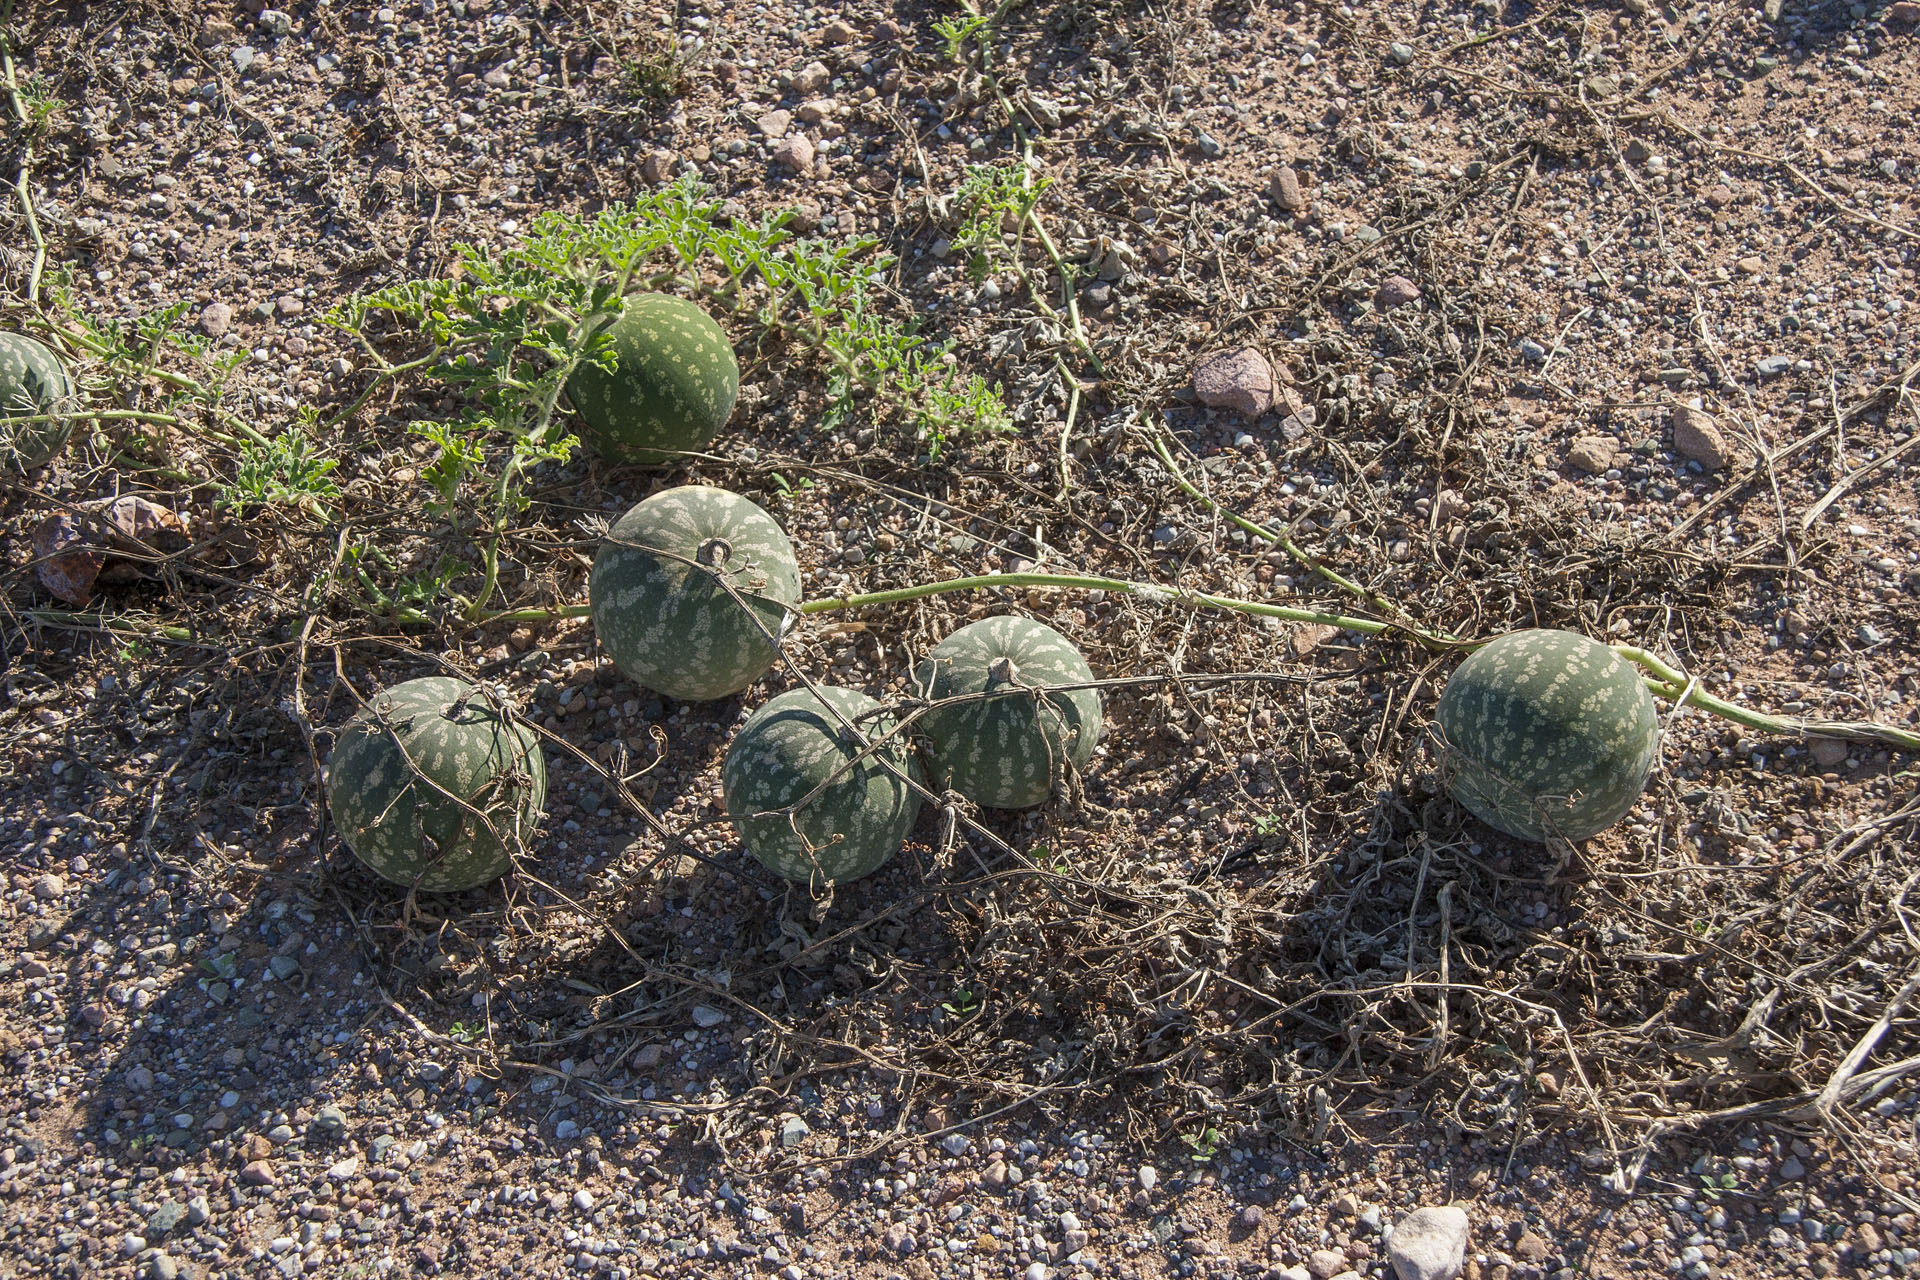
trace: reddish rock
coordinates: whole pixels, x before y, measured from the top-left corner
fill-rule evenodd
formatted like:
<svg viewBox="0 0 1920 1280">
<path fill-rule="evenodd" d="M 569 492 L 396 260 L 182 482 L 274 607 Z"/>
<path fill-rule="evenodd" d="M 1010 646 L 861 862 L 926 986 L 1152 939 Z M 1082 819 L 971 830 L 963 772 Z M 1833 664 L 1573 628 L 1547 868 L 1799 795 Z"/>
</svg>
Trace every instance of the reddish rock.
<svg viewBox="0 0 1920 1280">
<path fill-rule="evenodd" d="M 1202 402 L 1211 407 L 1228 409 L 1247 417 L 1256 417 L 1266 412 L 1274 403 L 1276 384 L 1273 368 L 1264 355 L 1250 346 L 1211 355 L 1198 365 L 1193 376 L 1193 388 Z"/>
<path fill-rule="evenodd" d="M 1388 278 L 1379 285 L 1373 300 L 1375 307 L 1383 312 L 1418 300 L 1422 294 L 1417 285 L 1405 276 L 1396 275 Z"/>
<path fill-rule="evenodd" d="M 805 136 L 795 134 L 783 139 L 773 147 L 772 158 L 775 163 L 782 165 L 798 173 L 811 172 L 815 151 L 813 145 Z"/>
<path fill-rule="evenodd" d="M 1587 435 L 1576 440 L 1570 448 L 1568 457 L 1572 465 L 1583 471 L 1596 474 L 1606 471 L 1612 464 L 1612 458 L 1615 451 L 1615 442 L 1609 438 Z"/>
<path fill-rule="evenodd" d="M 243 1167 L 239 1176 L 241 1183 L 252 1186 L 267 1186 L 276 1185 L 277 1179 L 271 1166 L 266 1160 L 253 1160 Z"/>
<path fill-rule="evenodd" d="M 1270 184 L 1269 193 L 1273 201 L 1289 212 L 1298 215 L 1308 212 L 1309 203 L 1295 171 L 1290 166 L 1282 166 L 1275 174 Z"/>
<path fill-rule="evenodd" d="M 1730 456 L 1727 442 L 1713 418 L 1700 409 L 1683 406 L 1672 412 L 1673 449 L 1682 456 L 1697 462 L 1707 471 L 1715 471 L 1726 467 Z"/>
</svg>

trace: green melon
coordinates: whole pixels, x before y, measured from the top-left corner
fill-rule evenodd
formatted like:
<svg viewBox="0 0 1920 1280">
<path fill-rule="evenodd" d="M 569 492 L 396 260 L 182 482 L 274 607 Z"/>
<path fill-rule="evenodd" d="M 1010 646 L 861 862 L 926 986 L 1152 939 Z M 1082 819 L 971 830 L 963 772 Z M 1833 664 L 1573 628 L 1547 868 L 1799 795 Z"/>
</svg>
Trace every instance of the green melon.
<svg viewBox="0 0 1920 1280">
<path fill-rule="evenodd" d="M 1639 797 L 1658 755 L 1658 728 L 1653 700 L 1637 670 L 1609 647 L 1572 632 L 1531 629 L 1503 636 L 1472 652 L 1448 681 L 1435 713 L 1442 740 L 1442 769 L 1453 797 L 1482 820 L 1508 834 L 1539 842 L 1552 833 L 1573 841 L 1588 838 L 1624 817 Z"/>
<path fill-rule="evenodd" d="M 23 471 L 50 461 L 71 437 L 79 398 L 74 382 L 57 354 L 36 339 L 20 334 L 0 333 L 0 463 Z M 51 421 L 14 423 L 13 418 L 52 415 Z"/>
<path fill-rule="evenodd" d="M 930 710 L 919 722 L 930 746 L 930 773 L 938 789 L 952 788 L 977 803 L 990 808 L 1020 809 L 1043 803 L 1068 767 L 1079 771 L 1089 763 L 1103 723 L 1101 698 L 1094 689 L 1043 691 L 1049 686 L 1085 684 L 1094 678 L 1086 660 L 1068 640 L 1041 622 L 1005 615 L 971 623 L 945 639 L 915 668 L 915 691 L 929 701 L 978 694 L 991 695 Z"/>
<path fill-rule="evenodd" d="M 773 638 L 784 635 L 800 599 L 799 572 L 793 545 L 772 518 L 748 499 L 717 487 L 685 486 L 659 492 L 629 510 L 611 529 L 596 556 L 589 582 L 590 609 L 599 638 L 616 665 L 635 681 L 680 700 L 711 700 L 736 693 L 771 668 L 777 654 Z"/>
<path fill-rule="evenodd" d="M 512 868 L 511 851 L 523 850 L 538 820 L 546 792 L 545 762 L 532 731 L 509 721 L 483 691 L 456 678 L 428 677 L 402 683 L 376 695 L 344 728 L 329 759 L 328 797 L 333 819 L 347 845 L 366 866 L 390 881 L 432 892 L 456 892 L 494 880 Z"/>
<path fill-rule="evenodd" d="M 655 463 L 681 453 L 703 449 L 725 424 L 735 404 L 740 380 L 739 367 L 725 332 L 696 304 L 667 294 L 630 295 L 607 331 L 617 367 L 611 374 L 596 364 L 582 365 L 569 378 L 566 391 L 580 418 L 582 440 L 605 457 L 620 462 Z"/>
<path fill-rule="evenodd" d="M 774 697 L 748 720 L 729 747 L 723 770 L 724 805 L 749 852 L 766 867 L 785 877 L 818 887 L 853 880 L 877 870 L 900 849 L 920 810 L 920 794 L 882 761 L 919 782 L 921 774 L 901 736 L 886 737 L 895 723 L 886 717 L 857 721 L 860 732 L 877 744 L 874 753 L 861 758 L 859 741 L 844 725 L 882 705 L 858 691 L 821 685 L 819 698 L 804 687 Z M 792 815 L 780 811 L 797 804 L 802 806 Z"/>
</svg>

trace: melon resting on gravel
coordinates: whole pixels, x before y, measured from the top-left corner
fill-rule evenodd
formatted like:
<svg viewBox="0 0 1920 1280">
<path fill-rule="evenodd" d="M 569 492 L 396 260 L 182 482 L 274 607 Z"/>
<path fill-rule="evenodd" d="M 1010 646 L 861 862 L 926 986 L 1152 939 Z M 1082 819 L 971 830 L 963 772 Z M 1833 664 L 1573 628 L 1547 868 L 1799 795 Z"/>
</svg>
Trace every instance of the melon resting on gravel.
<svg viewBox="0 0 1920 1280">
<path fill-rule="evenodd" d="M 361 862 L 389 881 L 431 892 L 457 892 L 492 881 L 512 868 L 512 852 L 525 847 L 543 807 L 547 780 L 543 757 L 531 730 L 512 722 L 483 690 L 449 677 L 428 677 L 401 683 L 374 696 L 342 731 L 329 760 L 328 805 L 344 841 Z"/>
<path fill-rule="evenodd" d="M 670 295 L 651 293 L 629 296 L 606 331 L 617 366 L 612 373 L 593 363 L 577 368 L 568 381 L 567 394 L 580 418 L 582 439 L 601 455 L 620 462 L 655 463 L 677 454 L 704 449 L 730 417 L 738 393 L 740 370 L 726 333 L 696 304 Z"/>
<path fill-rule="evenodd" d="M 1658 755 L 1658 729 L 1654 702 L 1637 670 L 1610 647 L 1572 632 L 1530 629 L 1497 638 L 1470 654 L 1447 683 L 1435 712 L 1442 739 L 1442 767 L 1450 792 L 1461 804 L 1492 827 L 1524 839 L 1543 841 L 1551 834 L 1578 841 L 1590 837 L 1624 817 L 1639 797 Z"/>
<path fill-rule="evenodd" d="M 921 773 L 899 735 L 888 736 L 895 723 L 889 718 L 857 719 L 883 705 L 859 691 L 818 685 L 820 697 L 803 687 L 771 699 L 746 722 L 728 749 L 722 773 L 725 807 L 750 854 L 775 873 L 817 887 L 854 880 L 878 870 L 900 849 L 919 812 L 920 795 L 901 775 L 920 781 Z M 860 734 L 877 745 L 863 758 Z"/>
<path fill-rule="evenodd" d="M 74 427 L 72 415 L 79 399 L 74 384 L 59 355 L 36 339 L 20 334 L 0 333 L 0 463 L 22 471 L 47 462 L 66 444 Z M 28 422 L 14 419 L 47 417 L 48 421 Z"/>
<path fill-rule="evenodd" d="M 749 500 L 729 491 L 705 486 L 684 486 L 659 492 L 632 508 L 613 525 L 596 555 L 589 581 L 590 610 L 599 640 L 620 669 L 642 685 L 680 700 L 708 700 L 737 693 L 770 668 L 776 656 L 775 643 L 795 616 L 800 597 L 799 570 L 792 543 L 769 515 Z"/>
<path fill-rule="evenodd" d="M 1099 694 L 1091 688 L 1052 690 L 1049 686 L 1087 684 L 1095 678 L 1083 656 L 1066 638 L 1042 623 L 1013 615 L 987 618 L 961 628 L 937 645 L 915 669 L 915 693 L 929 700 L 982 695 L 929 710 L 920 722 L 929 744 L 929 770 L 937 788 L 952 788 L 982 806 L 1021 810 L 1044 802 L 1067 769 L 1082 770 L 1090 760 L 1104 720 Z"/>
</svg>

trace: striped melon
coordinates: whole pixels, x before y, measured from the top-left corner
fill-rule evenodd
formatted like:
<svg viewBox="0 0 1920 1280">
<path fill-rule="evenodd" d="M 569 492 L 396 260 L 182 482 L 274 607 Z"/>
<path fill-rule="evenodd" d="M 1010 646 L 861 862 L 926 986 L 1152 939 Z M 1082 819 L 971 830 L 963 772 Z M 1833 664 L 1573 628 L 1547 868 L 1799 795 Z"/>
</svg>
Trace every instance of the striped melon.
<svg viewBox="0 0 1920 1280">
<path fill-rule="evenodd" d="M 610 530 L 595 559 L 588 586 L 592 616 L 600 641 L 620 670 L 647 687 L 681 700 L 715 699 L 737 693 L 770 668 L 776 658 L 775 638 L 783 635 L 800 600 L 798 564 L 792 544 L 771 517 L 745 497 L 714 487 L 684 486 L 659 492 L 629 510 Z"/>
<path fill-rule="evenodd" d="M 1443 771 L 1453 797 L 1482 820 L 1508 834 L 1539 842 L 1552 833 L 1573 841 L 1588 838 L 1624 817 L 1640 796 L 1657 757 L 1658 730 L 1653 700 L 1637 670 L 1609 647 L 1572 632 L 1531 629 L 1499 637 L 1470 654 L 1448 681 L 1436 710 Z"/>
<path fill-rule="evenodd" d="M 65 445 L 72 432 L 79 399 L 76 386 L 57 353 L 35 339 L 21 334 L 0 333 L 0 463 L 23 471 L 49 461 Z M 13 422 L 14 418 L 50 416 L 50 422 Z"/>
<path fill-rule="evenodd" d="M 483 691 L 456 678 L 428 677 L 402 683 L 376 695 L 344 728 L 329 759 L 328 799 L 333 819 L 347 845 L 366 866 L 390 881 L 432 892 L 454 892 L 478 886 L 505 874 L 532 834 L 545 799 L 546 775 L 543 757 L 532 731 L 509 720 Z"/>
<path fill-rule="evenodd" d="M 915 669 L 915 692 L 930 700 L 986 695 L 931 709 L 920 722 L 929 744 L 930 773 L 938 789 L 952 788 L 985 807 L 1019 809 L 1043 803 L 1069 767 L 1082 770 L 1091 758 L 1103 721 L 1100 695 L 1093 689 L 1046 691 L 1049 686 L 1087 684 L 1094 676 L 1081 653 L 1058 632 L 1035 620 L 1000 615 L 969 624 L 939 643 Z"/>
<path fill-rule="evenodd" d="M 723 769 L 724 806 L 750 853 L 765 866 L 783 876 L 817 887 L 849 881 L 874 872 L 900 849 L 919 812 L 920 796 L 899 774 L 920 780 L 921 774 L 901 736 L 886 737 L 895 722 L 887 717 L 857 721 L 860 733 L 876 744 L 874 753 L 862 757 L 858 738 L 845 726 L 882 705 L 858 691 L 820 685 L 820 698 L 804 687 L 774 697 L 748 720 L 729 747 Z"/>
<path fill-rule="evenodd" d="M 611 373 L 595 364 L 582 365 L 569 378 L 566 391 L 580 418 L 582 440 L 610 460 L 637 463 L 655 463 L 679 453 L 703 449 L 727 421 L 737 397 L 740 373 L 730 342 L 719 326 L 694 303 L 666 294 L 639 294 L 626 298 L 620 314 L 607 329 L 618 368 Z"/>
</svg>

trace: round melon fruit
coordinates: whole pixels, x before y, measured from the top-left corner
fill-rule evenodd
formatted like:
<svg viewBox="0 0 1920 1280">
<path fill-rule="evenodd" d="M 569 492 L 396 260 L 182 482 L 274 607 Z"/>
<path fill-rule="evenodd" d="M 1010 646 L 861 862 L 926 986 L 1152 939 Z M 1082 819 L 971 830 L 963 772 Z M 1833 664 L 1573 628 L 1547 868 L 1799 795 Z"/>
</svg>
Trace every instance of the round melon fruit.
<svg viewBox="0 0 1920 1280">
<path fill-rule="evenodd" d="M 0 463 L 23 471 L 50 461 L 67 442 L 75 425 L 72 415 L 78 407 L 77 389 L 57 353 L 35 339 L 21 334 L 0 333 Z M 14 418 L 47 417 L 47 422 L 14 422 Z"/>
<path fill-rule="evenodd" d="M 1639 798 L 1658 755 L 1658 728 L 1653 700 L 1637 670 L 1609 647 L 1575 633 L 1553 630 L 1530 630 L 1499 637 L 1473 652 L 1449 679 L 1435 712 L 1442 740 L 1442 770 L 1454 798 L 1489 825 L 1509 834 L 1540 842 L 1551 834 L 1578 841 L 1592 836 L 1622 818 Z"/>
<path fill-rule="evenodd" d="M 451 677 L 427 677 L 402 683 L 376 695 L 344 728 L 329 759 L 328 799 L 333 819 L 347 845 L 364 865 L 390 881 L 432 892 L 458 892 L 493 880 L 512 868 L 511 851 L 523 849 L 535 826 L 545 799 L 546 773 L 542 754 L 532 731 L 513 723 L 480 689 Z"/>
<path fill-rule="evenodd" d="M 584 364 L 570 376 L 566 391 L 580 418 L 582 440 L 605 457 L 619 462 L 656 463 L 681 453 L 703 449 L 729 419 L 737 396 L 741 372 L 725 332 L 694 303 L 670 295 L 650 293 L 626 297 L 619 315 L 606 330 L 618 368 L 611 373 L 595 364 Z"/>
<path fill-rule="evenodd" d="M 707 700 L 736 693 L 770 668 L 776 657 L 774 639 L 783 635 L 800 600 L 798 564 L 791 542 L 771 517 L 745 497 L 714 487 L 684 486 L 659 492 L 629 510 L 613 525 L 596 556 L 588 587 L 596 633 L 617 666 L 633 679 L 654 690 L 682 700 Z"/>
<path fill-rule="evenodd" d="M 787 878 L 819 886 L 855 880 L 878 869 L 899 850 L 918 815 L 920 794 L 901 777 L 922 778 L 910 752 L 898 735 L 887 737 L 895 723 L 887 717 L 857 720 L 882 704 L 855 690 L 820 685 L 820 698 L 804 687 L 774 697 L 748 720 L 729 747 L 722 774 L 725 807 L 749 852 L 766 867 Z M 876 749 L 863 758 L 860 741 L 846 726 L 854 723 Z"/>
<path fill-rule="evenodd" d="M 1067 768 L 1083 769 L 1090 760 L 1102 726 L 1102 703 L 1093 689 L 1051 690 L 1050 686 L 1085 684 L 1094 679 L 1085 658 L 1068 640 L 1041 622 L 1003 615 L 971 623 L 940 642 L 914 670 L 918 695 L 933 701 L 964 695 L 986 695 L 930 709 L 920 722 L 930 746 L 929 765 L 936 787 L 954 789 L 985 807 L 1019 809 L 1043 803 Z"/>
</svg>

